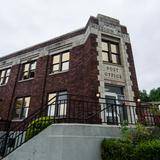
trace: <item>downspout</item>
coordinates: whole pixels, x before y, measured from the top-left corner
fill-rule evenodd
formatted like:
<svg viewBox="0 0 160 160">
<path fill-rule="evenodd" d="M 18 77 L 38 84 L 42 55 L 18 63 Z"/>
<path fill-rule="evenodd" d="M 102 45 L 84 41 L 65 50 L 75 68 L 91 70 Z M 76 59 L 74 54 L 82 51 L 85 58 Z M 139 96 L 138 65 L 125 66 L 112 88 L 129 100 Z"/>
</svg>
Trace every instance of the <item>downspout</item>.
<svg viewBox="0 0 160 160">
<path fill-rule="evenodd" d="M 42 91 L 43 89 L 42 96 L 42 102 L 41 109 L 42 109 L 44 105 L 45 93 L 46 82 L 48 71 L 48 67 L 49 55 L 47 55 L 46 69 L 45 73 L 44 77 L 45 75 L 44 84 L 43 82 L 43 87 Z"/>
</svg>

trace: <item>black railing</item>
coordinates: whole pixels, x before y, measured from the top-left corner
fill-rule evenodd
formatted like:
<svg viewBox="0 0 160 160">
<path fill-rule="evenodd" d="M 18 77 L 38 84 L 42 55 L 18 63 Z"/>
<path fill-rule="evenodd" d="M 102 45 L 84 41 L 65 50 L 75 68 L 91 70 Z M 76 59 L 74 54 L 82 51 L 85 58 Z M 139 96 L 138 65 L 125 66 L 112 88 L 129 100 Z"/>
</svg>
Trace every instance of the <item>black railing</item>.
<svg viewBox="0 0 160 160">
<path fill-rule="evenodd" d="M 101 110 L 98 111 L 87 118 L 88 119 L 93 118 L 97 116 L 100 116 L 101 118 L 101 123 L 111 125 L 120 125 L 124 123 L 125 122 L 129 125 L 134 125 L 138 123 L 141 123 L 147 126 L 151 126 L 160 125 L 160 114 L 158 106 L 149 105 L 142 105 L 132 102 L 126 102 L 128 103 L 117 104 L 119 103 L 112 104 L 114 103 L 99 103 Z"/>
<path fill-rule="evenodd" d="M 13 122 L 12 124 L 8 123 L 9 128 L 6 128 L 5 133 L 0 139 L 0 153 L 2 157 L 4 157 L 26 142 L 45 128 L 51 124 L 58 123 L 75 123 L 96 124 L 119 125 L 123 123 L 124 121 L 131 125 L 135 125 L 138 121 L 145 125 L 150 126 L 158 125 L 160 122 L 160 118 L 159 114 L 157 114 L 159 110 L 158 106 L 144 105 L 140 105 L 140 103 L 136 103 L 131 101 L 119 100 L 115 100 L 111 103 L 107 103 L 108 101 L 103 98 L 92 98 L 88 97 L 71 95 L 67 95 L 62 98 L 53 97 L 48 104 L 50 104 L 42 108 L 37 110 L 22 121 L 17 123 Z M 55 99 L 55 101 L 52 100 Z"/>
</svg>

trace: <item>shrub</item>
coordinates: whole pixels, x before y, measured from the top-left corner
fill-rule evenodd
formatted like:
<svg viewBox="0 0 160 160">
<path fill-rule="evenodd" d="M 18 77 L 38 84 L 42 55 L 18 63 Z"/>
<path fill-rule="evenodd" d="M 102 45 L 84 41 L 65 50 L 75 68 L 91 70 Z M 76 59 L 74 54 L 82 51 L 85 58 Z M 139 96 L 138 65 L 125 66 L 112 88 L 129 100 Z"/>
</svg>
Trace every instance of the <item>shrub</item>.
<svg viewBox="0 0 160 160">
<path fill-rule="evenodd" d="M 159 139 L 160 141 L 160 127 L 156 127 L 158 126 L 151 128 L 151 131 L 152 139 Z"/>
<path fill-rule="evenodd" d="M 142 141 L 150 140 L 153 139 L 152 133 L 151 130 L 148 129 L 143 125 L 139 123 L 136 124 L 135 128 L 128 128 L 127 124 L 124 122 L 121 126 L 122 137 L 121 137 L 123 141 L 127 141 L 131 143 L 136 144 Z"/>
<path fill-rule="evenodd" d="M 132 160 L 133 156 L 132 151 L 133 153 L 133 148 L 134 148 L 132 144 L 127 142 L 127 143 L 120 140 L 108 139 L 109 140 L 105 139 L 104 139 L 102 143 L 102 159 L 105 160 Z"/>
<path fill-rule="evenodd" d="M 121 131 L 122 135 L 121 133 L 121 138 L 123 141 L 127 141 L 131 143 L 132 141 L 132 139 L 131 128 L 128 128 L 128 122 L 127 121 L 123 121 L 121 125 Z"/>
<path fill-rule="evenodd" d="M 40 117 L 36 119 L 35 119 L 28 125 L 26 130 L 25 141 L 27 141 L 44 129 L 54 122 L 54 117 L 44 116 L 46 117 Z"/>
<path fill-rule="evenodd" d="M 122 135 L 121 139 L 107 139 L 103 140 L 102 145 L 102 159 L 105 160 L 160 160 L 160 128 L 156 127 L 148 129 L 143 125 L 138 123 L 139 124 L 136 124 L 135 128 L 129 128 L 127 123 L 125 122 L 123 122 L 121 128 Z"/>
<path fill-rule="evenodd" d="M 102 143 L 102 160 L 160 160 L 160 140 L 150 140 L 142 142 L 141 142 L 137 144 L 128 143 L 128 141 L 124 141 L 112 139 L 104 139 Z"/>
<path fill-rule="evenodd" d="M 137 123 L 135 127 L 135 129 L 133 129 L 131 135 L 132 133 L 132 143 L 136 143 L 135 144 L 145 141 L 153 139 L 152 138 L 151 131 L 148 129 L 143 125 L 139 123 Z"/>
<path fill-rule="evenodd" d="M 136 160 L 160 160 L 160 140 L 150 140 L 152 141 L 148 141 L 142 142 L 136 146 L 135 150 L 135 154 Z"/>
</svg>

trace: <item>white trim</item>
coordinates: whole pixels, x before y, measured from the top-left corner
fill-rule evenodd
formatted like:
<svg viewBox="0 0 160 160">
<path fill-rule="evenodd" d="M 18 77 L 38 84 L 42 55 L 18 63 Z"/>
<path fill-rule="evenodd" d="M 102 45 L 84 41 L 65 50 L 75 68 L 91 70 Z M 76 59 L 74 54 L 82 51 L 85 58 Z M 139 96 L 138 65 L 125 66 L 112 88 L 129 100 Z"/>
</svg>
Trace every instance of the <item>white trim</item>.
<svg viewBox="0 0 160 160">
<path fill-rule="evenodd" d="M 50 76 L 60 74 L 64 73 L 69 72 L 69 68 L 68 70 L 61 71 L 53 73 L 52 72 L 49 74 Z"/>
<path fill-rule="evenodd" d="M 25 119 L 13 119 L 10 121 L 16 122 L 20 122 L 24 120 Z"/>
<path fill-rule="evenodd" d="M 29 81 L 35 79 L 33 78 L 27 78 L 29 79 L 24 79 L 17 81 L 21 83 L 22 82 L 24 82 Z"/>
</svg>

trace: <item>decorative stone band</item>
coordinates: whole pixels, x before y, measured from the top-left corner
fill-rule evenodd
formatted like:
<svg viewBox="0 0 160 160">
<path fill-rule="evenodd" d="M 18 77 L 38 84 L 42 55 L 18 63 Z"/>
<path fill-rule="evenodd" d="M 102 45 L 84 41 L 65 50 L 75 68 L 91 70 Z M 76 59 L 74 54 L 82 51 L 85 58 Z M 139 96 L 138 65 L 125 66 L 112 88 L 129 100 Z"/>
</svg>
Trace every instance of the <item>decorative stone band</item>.
<svg viewBox="0 0 160 160">
<path fill-rule="evenodd" d="M 11 58 L 5 59 L 4 58 L 1 62 L 0 60 L 0 70 L 11 66 L 17 64 L 25 62 L 23 61 L 35 60 L 36 58 L 44 56 L 49 54 L 50 55 L 55 54 L 59 51 L 63 51 L 67 49 L 68 50 L 74 47 L 81 45 L 85 43 L 87 39 L 90 34 L 98 34 L 99 31 L 104 33 L 109 34 L 113 36 L 120 37 L 124 39 L 128 42 L 129 40 L 129 36 L 121 33 L 120 25 L 118 20 L 106 16 L 100 15 L 98 15 L 98 17 L 99 25 L 98 25 L 94 23 L 90 22 L 85 30 L 85 32 L 83 32 L 80 34 L 64 40 L 63 39 L 59 42 L 47 45 L 40 48 L 39 49 L 24 53 L 25 54 L 18 55 Z M 67 34 L 72 34 L 73 32 L 69 33 Z M 58 39 L 59 37 L 55 38 Z M 83 27 L 82 31 L 84 29 Z"/>
</svg>

